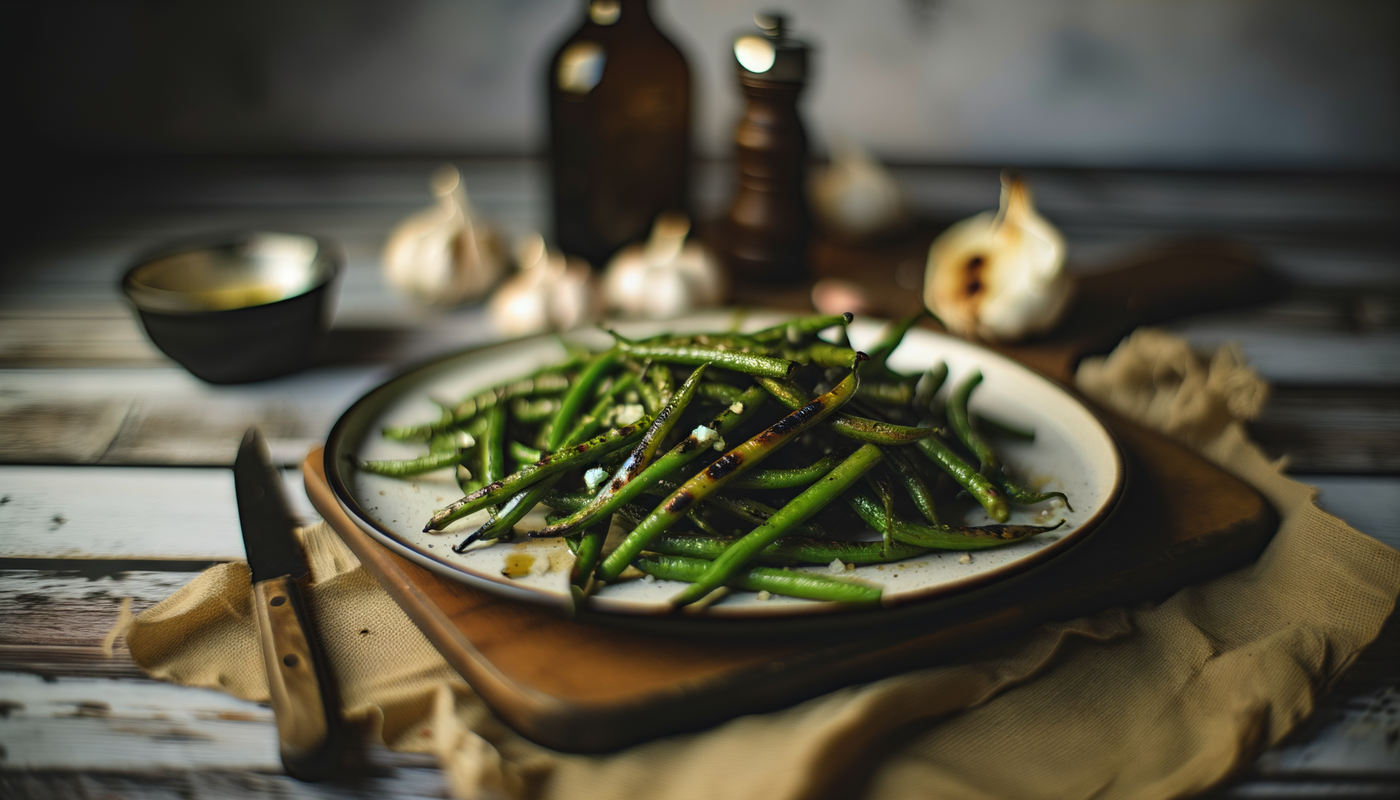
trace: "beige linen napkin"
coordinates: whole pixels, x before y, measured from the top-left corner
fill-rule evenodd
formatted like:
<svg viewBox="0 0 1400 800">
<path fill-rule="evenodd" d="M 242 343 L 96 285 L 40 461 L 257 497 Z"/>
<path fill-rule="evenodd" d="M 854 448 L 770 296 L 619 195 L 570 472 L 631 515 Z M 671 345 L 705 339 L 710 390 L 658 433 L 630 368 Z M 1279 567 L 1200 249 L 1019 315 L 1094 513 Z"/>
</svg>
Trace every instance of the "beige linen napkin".
<svg viewBox="0 0 1400 800">
<path fill-rule="evenodd" d="M 343 694 L 347 716 L 370 721 L 390 748 L 437 753 L 454 795 L 559 798 L 730 798 L 909 797 L 1018 798 L 1166 798 L 1197 792 L 1219 781 L 1312 712 L 1315 698 L 1377 634 L 1400 592 L 1400 554 L 1316 508 L 1313 489 L 1284 477 L 1246 437 L 1239 420 L 1258 412 L 1265 387 L 1229 348 L 1205 362 L 1171 334 L 1147 330 L 1132 335 L 1107 359 L 1086 361 L 1076 379 L 1086 395 L 1188 444 L 1259 489 L 1280 512 L 1280 530 L 1256 564 L 1181 592 L 1166 601 L 1046 626 L 967 662 L 923 670 L 828 694 L 781 712 L 743 717 L 701 733 L 668 737 L 605 756 L 578 756 L 548 751 L 517 736 L 494 718 L 324 523 L 301 532 L 313 571 L 310 601 Z M 251 611 L 246 564 L 214 567 L 166 600 L 136 617 L 126 634 L 134 659 L 154 677 L 264 701 L 268 695 Z"/>
</svg>

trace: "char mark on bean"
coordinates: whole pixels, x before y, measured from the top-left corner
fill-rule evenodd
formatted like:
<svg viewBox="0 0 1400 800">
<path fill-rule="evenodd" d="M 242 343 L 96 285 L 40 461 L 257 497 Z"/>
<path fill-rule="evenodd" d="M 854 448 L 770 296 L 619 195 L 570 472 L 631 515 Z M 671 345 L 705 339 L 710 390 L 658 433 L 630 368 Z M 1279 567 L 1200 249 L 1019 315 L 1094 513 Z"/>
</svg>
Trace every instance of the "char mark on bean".
<svg viewBox="0 0 1400 800">
<path fill-rule="evenodd" d="M 611 490 L 615 493 L 620 491 L 625 486 L 625 482 L 623 480 L 615 478 L 611 484 Z"/>
<path fill-rule="evenodd" d="M 819 413 L 827 403 L 821 399 L 817 399 L 780 420 L 757 437 L 761 444 L 767 444 L 780 437 L 802 427 L 813 416 Z"/>
<path fill-rule="evenodd" d="M 676 515 L 682 514 L 694 504 L 695 500 L 694 496 L 687 490 L 679 490 L 666 504 L 665 509 L 669 514 Z"/>
<path fill-rule="evenodd" d="M 706 475 L 713 481 L 720 480 L 734 472 L 746 460 L 742 454 L 732 452 L 723 456 L 711 465 L 706 471 Z"/>
</svg>

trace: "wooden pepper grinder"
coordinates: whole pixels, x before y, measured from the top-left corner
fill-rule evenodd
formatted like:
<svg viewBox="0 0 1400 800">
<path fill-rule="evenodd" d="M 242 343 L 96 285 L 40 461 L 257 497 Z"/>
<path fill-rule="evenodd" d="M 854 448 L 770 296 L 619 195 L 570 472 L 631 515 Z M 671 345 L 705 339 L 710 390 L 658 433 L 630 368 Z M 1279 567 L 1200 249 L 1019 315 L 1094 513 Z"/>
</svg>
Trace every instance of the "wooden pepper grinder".
<svg viewBox="0 0 1400 800">
<path fill-rule="evenodd" d="M 807 138 L 797 107 L 808 73 L 809 44 L 787 37 L 785 16 L 773 13 L 759 13 L 754 18 L 762 32 L 740 35 L 733 48 L 739 85 L 747 101 L 744 115 L 736 130 L 737 192 L 723 227 L 724 235 L 720 246 L 733 278 L 740 281 L 786 282 L 806 277 L 806 248 L 810 223 L 806 197 Z"/>
</svg>

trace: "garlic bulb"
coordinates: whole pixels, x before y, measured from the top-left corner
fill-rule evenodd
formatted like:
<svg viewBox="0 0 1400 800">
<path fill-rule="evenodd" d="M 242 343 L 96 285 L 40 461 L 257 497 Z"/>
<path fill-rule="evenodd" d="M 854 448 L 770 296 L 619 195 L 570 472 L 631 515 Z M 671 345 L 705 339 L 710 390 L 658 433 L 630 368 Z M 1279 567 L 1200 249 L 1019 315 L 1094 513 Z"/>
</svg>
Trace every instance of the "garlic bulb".
<svg viewBox="0 0 1400 800">
<path fill-rule="evenodd" d="M 423 301 L 444 305 L 474 301 L 485 295 L 501 277 L 506 260 L 504 243 L 495 229 L 476 220 L 458 169 L 445 164 L 434 173 L 430 183 L 439 203 L 405 219 L 388 238 L 383 253 L 384 273 L 391 285 Z"/>
<path fill-rule="evenodd" d="M 647 242 L 628 245 L 610 261 L 604 279 L 604 294 L 609 306 L 625 315 L 663 319 L 677 316 L 695 308 L 717 304 L 723 297 L 725 288 L 723 274 L 713 256 L 699 243 L 685 241 L 690 229 L 690 221 L 684 214 L 664 213 L 657 217 Z"/>
<path fill-rule="evenodd" d="M 1073 288 L 1064 267 L 1065 245 L 1062 234 L 1034 210 L 1030 190 L 1021 179 L 1003 176 L 1000 210 L 995 214 L 989 211 L 954 224 L 934 241 L 930 250 L 924 288 L 924 302 L 955 334 L 1008 342 L 1050 331 L 1067 309 Z"/>
<path fill-rule="evenodd" d="M 542 237 L 536 234 L 526 238 L 518 249 L 518 273 L 501 286 L 491 298 L 488 311 L 493 326 L 500 335 L 507 337 L 523 336 L 551 330 L 566 330 L 595 319 L 597 306 L 595 299 L 591 270 L 585 262 L 548 249 Z"/>
<path fill-rule="evenodd" d="M 849 141 L 837 140 L 832 143 L 832 159 L 829 167 L 817 172 L 811 183 L 812 207 L 818 218 L 829 231 L 843 238 L 857 241 L 893 231 L 908 222 L 908 216 L 905 198 L 899 185 L 890 173 L 859 146 Z"/>
</svg>

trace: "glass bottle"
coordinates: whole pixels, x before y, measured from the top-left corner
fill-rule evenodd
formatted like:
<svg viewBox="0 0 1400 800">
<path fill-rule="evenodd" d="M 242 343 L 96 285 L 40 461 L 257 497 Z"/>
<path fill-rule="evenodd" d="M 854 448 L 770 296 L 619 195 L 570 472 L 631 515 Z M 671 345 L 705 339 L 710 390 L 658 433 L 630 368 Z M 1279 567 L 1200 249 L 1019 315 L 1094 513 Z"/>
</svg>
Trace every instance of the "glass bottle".
<svg viewBox="0 0 1400 800">
<path fill-rule="evenodd" d="M 622 245 L 645 237 L 658 213 L 669 211 L 689 212 L 691 73 L 682 52 L 655 26 L 647 0 L 590 0 L 582 24 L 556 51 L 547 69 L 554 236 L 560 248 L 600 266 Z"/>
</svg>

